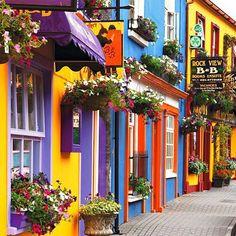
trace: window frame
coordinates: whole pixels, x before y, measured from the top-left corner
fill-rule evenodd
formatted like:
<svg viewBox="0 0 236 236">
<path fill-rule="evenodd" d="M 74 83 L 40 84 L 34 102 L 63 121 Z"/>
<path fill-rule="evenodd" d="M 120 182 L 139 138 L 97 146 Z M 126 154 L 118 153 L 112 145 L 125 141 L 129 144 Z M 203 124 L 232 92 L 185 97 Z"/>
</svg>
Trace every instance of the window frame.
<svg viewBox="0 0 236 236">
<path fill-rule="evenodd" d="M 217 24 L 211 23 L 211 56 L 215 57 L 219 56 L 219 42 L 220 30 L 219 26 L 215 25 Z"/>
<path fill-rule="evenodd" d="M 202 27 L 203 32 L 201 33 L 196 33 L 197 35 L 202 36 L 202 45 L 201 47 L 205 49 L 205 40 L 206 24 L 206 19 L 201 13 L 197 12 L 196 13 L 196 24 L 200 24 L 204 27 Z M 201 20 L 202 22 L 202 23 L 200 22 Z"/>
<path fill-rule="evenodd" d="M 166 162 L 167 164 L 167 159 L 171 159 L 172 164 L 172 168 L 167 168 L 167 165 L 166 167 L 166 171 L 169 172 L 174 172 L 174 160 L 175 154 L 174 156 L 175 150 L 175 134 L 174 136 L 175 132 L 175 127 L 174 123 L 175 123 L 174 121 L 175 119 L 173 115 L 169 115 L 169 113 L 166 118 L 166 148 L 165 146 L 166 150 Z M 172 143 L 168 143 L 168 132 L 170 135 L 171 133 L 173 137 L 173 141 Z M 168 156 L 167 153 L 168 147 L 172 147 L 172 151 L 173 155 L 172 156 Z M 173 124 L 172 122 L 173 127 L 169 127 L 171 126 L 167 124 L 170 124 L 170 117 L 173 121 Z"/>
</svg>

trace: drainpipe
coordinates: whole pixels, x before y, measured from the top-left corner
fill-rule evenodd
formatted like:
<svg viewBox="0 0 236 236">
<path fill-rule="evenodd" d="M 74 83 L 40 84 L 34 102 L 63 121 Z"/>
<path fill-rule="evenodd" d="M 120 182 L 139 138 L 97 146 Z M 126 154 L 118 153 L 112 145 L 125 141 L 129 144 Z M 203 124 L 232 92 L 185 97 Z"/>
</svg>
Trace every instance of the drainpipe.
<svg viewBox="0 0 236 236">
<path fill-rule="evenodd" d="M 119 112 L 115 112 L 115 169 L 114 167 L 115 175 L 115 187 L 114 185 L 115 193 L 115 199 L 118 200 L 119 200 Z M 116 13 L 116 20 L 120 20 L 120 0 L 116 0 L 116 8 L 117 6 Z M 120 234 L 119 225 L 119 216 L 115 219 L 114 232 L 116 234 Z"/>
<path fill-rule="evenodd" d="M 189 56 L 189 47 L 188 49 L 189 41 L 189 16 L 188 18 L 189 12 L 189 5 L 194 3 L 194 0 L 187 0 L 186 3 L 186 38 L 185 42 L 186 50 L 185 54 L 186 54 L 185 66 L 186 70 L 185 78 L 185 91 L 187 91 L 188 85 L 187 80 L 189 72 L 188 68 Z M 184 171 L 184 192 L 187 193 L 188 184 L 187 181 L 187 173 L 188 169 L 187 162 L 187 153 L 188 155 L 187 148 L 187 136 L 188 136 L 187 134 L 184 138 L 184 158 L 185 156 L 184 166 L 185 170 Z M 190 107 L 189 100 L 187 97 L 187 102 L 186 106 L 185 115 L 186 117 L 189 113 L 190 111 Z"/>
</svg>

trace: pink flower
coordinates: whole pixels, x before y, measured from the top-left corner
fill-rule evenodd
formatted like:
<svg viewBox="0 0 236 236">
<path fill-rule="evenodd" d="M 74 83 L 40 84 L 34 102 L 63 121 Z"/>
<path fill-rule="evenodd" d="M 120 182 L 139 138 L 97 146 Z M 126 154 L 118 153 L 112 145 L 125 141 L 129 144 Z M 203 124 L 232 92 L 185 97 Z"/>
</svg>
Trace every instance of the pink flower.
<svg viewBox="0 0 236 236">
<path fill-rule="evenodd" d="M 21 48 L 19 44 L 15 44 L 14 47 L 17 53 L 20 53 L 21 52 Z"/>
<path fill-rule="evenodd" d="M 44 37 L 42 37 L 42 42 L 45 43 L 47 42 L 47 39 Z"/>
<path fill-rule="evenodd" d="M 25 22 L 22 22 L 21 27 L 24 29 L 26 26 Z"/>
<path fill-rule="evenodd" d="M 11 10 L 5 9 L 2 11 L 3 14 L 10 15 L 11 12 L 9 11 Z"/>
</svg>

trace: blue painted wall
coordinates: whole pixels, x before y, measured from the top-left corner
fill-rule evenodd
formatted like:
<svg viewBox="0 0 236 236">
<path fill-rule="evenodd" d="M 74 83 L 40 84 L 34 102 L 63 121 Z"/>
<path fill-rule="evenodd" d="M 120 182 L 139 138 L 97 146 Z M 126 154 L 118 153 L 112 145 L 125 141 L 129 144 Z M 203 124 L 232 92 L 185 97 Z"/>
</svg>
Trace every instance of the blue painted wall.
<svg viewBox="0 0 236 236">
<path fill-rule="evenodd" d="M 166 180 L 166 202 L 168 202 L 174 199 L 175 197 L 175 178 L 169 178 L 167 179 Z"/>
</svg>

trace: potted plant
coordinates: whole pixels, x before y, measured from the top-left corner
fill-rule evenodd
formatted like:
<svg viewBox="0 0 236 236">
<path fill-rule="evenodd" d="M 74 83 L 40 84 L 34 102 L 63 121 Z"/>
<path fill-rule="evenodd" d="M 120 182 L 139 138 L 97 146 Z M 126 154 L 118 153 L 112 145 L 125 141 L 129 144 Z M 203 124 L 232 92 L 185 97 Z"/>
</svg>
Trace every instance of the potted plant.
<svg viewBox="0 0 236 236">
<path fill-rule="evenodd" d="M 63 220 L 69 220 L 71 216 L 68 214 L 68 210 L 71 204 L 76 201 L 76 197 L 71 195 L 71 191 L 66 189 L 67 188 L 62 188 L 61 183 L 57 180 L 57 186 L 53 187 L 43 173 L 38 173 L 40 174 L 34 176 L 32 183 L 29 177 L 18 174 L 12 179 L 11 184 L 11 208 L 12 212 L 11 217 L 11 226 L 22 228 L 22 227 L 29 226 L 29 231 L 39 236 L 52 232 L 55 227 Z M 19 217 L 25 221 L 25 225 L 20 224 L 20 226 L 15 224 L 19 224 Z"/>
<path fill-rule="evenodd" d="M 177 58 L 180 53 L 180 48 L 183 46 L 179 44 L 177 40 L 166 40 L 164 44 L 163 51 L 163 55 L 167 55 L 170 58 L 174 60 Z"/>
<path fill-rule="evenodd" d="M 188 168 L 189 172 L 189 173 L 197 175 L 200 175 L 202 173 L 207 173 L 208 171 L 208 165 L 201 160 L 197 157 L 193 155 L 192 154 L 189 158 Z"/>
<path fill-rule="evenodd" d="M 129 185 L 132 189 L 133 190 L 133 194 L 141 195 L 143 199 L 148 199 L 149 196 L 152 189 L 152 187 L 149 181 L 144 177 L 136 177 L 133 175 L 131 175 L 129 179 Z"/>
<path fill-rule="evenodd" d="M 229 169 L 229 162 L 226 160 L 220 160 L 215 163 L 214 168 L 213 183 L 214 187 L 222 187 L 224 184 L 225 179 L 231 178 L 232 176 L 232 170 Z"/>
<path fill-rule="evenodd" d="M 207 125 L 210 125 L 210 121 L 209 121 L 203 116 L 202 115 L 193 113 L 192 115 L 183 118 L 181 126 L 180 126 L 183 133 L 183 134 L 192 133 L 190 132 L 195 132 L 201 127 L 206 128 Z"/>
<path fill-rule="evenodd" d="M 163 98 L 161 97 L 155 92 L 149 88 L 144 89 L 146 90 L 141 91 L 129 90 L 126 99 L 128 99 L 129 103 L 128 103 L 129 108 L 133 113 L 140 114 L 145 116 L 147 115 L 152 121 L 156 121 L 158 120 L 158 116 L 161 109 L 161 105 L 163 101 Z"/>
<path fill-rule="evenodd" d="M 143 77 L 141 76 L 147 73 L 147 72 L 145 68 L 146 66 L 144 65 L 135 58 L 133 57 L 128 57 L 130 58 L 125 58 L 124 60 L 124 64 L 125 72 L 128 77 L 131 77 L 135 75 L 139 77 L 139 78 Z"/>
<path fill-rule="evenodd" d="M 146 69 L 151 72 L 160 77 L 169 83 L 173 85 L 177 85 L 178 84 L 182 81 L 183 77 L 182 73 L 181 73 L 173 63 L 173 61 L 167 58 L 165 59 L 160 58 L 149 55 L 143 54 L 141 58 L 142 63 L 146 65 Z"/>
<path fill-rule="evenodd" d="M 117 111 L 118 110 L 126 110 L 126 103 L 124 97 L 123 99 L 123 94 L 126 89 L 128 81 L 117 79 L 115 75 L 111 75 L 110 77 L 104 76 L 99 77 L 95 80 L 78 80 L 71 84 L 67 84 L 65 92 L 62 98 L 61 105 L 69 105 L 74 107 L 78 106 L 86 110 L 91 111 L 100 110 L 108 107 L 112 108 Z"/>
<path fill-rule="evenodd" d="M 157 38 L 157 26 L 155 22 L 148 18 L 145 18 L 141 16 L 138 16 L 137 21 L 138 26 L 136 30 L 138 34 L 139 34 L 146 40 L 150 42 L 156 42 Z"/>
<path fill-rule="evenodd" d="M 79 214 L 84 221 L 85 225 L 85 229 L 84 234 L 87 235 L 110 235 L 113 233 L 112 230 L 112 224 L 118 214 L 120 209 L 121 209 L 121 205 L 117 203 L 114 199 L 114 195 L 112 193 L 108 193 L 108 195 L 104 197 L 100 197 L 98 193 L 94 198 L 90 194 L 86 199 L 87 203 L 85 205 L 81 205 L 79 208 Z"/>
<path fill-rule="evenodd" d="M 32 48 L 37 48 L 48 41 L 45 38 L 39 39 L 36 35 L 40 27 L 40 23 L 32 21 L 30 14 L 11 9 L 4 1 L 1 1 L 0 6 L 0 19 L 1 23 L 0 28 L 0 63 L 6 63 L 10 57 L 18 61 L 22 64 L 30 65 L 30 61 L 33 57 Z"/>
<path fill-rule="evenodd" d="M 84 8 L 86 8 L 85 13 L 90 19 L 91 20 L 107 20 L 110 18 L 107 15 L 109 11 L 107 9 L 103 10 L 98 8 L 105 8 L 110 6 L 111 2 L 112 1 L 106 0 L 82 0 L 83 3 L 84 1 Z"/>
</svg>

